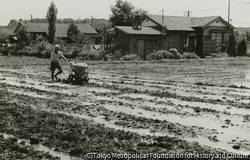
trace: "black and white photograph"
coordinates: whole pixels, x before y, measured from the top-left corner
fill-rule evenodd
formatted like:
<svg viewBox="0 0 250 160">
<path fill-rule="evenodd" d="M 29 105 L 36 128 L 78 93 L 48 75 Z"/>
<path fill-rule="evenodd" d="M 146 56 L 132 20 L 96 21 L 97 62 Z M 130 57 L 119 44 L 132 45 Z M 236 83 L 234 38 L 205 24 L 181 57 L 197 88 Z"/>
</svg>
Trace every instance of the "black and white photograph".
<svg viewBox="0 0 250 160">
<path fill-rule="evenodd" d="M 0 160 L 141 160 L 165 160 L 170 159 L 197 160 L 201 159 L 232 160 L 250 160 L 250 0 L 0 0 Z"/>
</svg>

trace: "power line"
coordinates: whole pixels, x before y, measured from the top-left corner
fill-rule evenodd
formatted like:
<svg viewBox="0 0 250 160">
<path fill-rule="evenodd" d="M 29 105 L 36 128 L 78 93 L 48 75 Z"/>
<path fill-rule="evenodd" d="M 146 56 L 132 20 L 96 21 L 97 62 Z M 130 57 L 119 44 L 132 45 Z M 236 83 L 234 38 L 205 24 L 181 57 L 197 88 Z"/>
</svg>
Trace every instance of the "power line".
<svg viewBox="0 0 250 160">
<path fill-rule="evenodd" d="M 250 2 L 231 2 L 231 3 L 244 4 L 250 4 Z"/>
<path fill-rule="evenodd" d="M 235 22 L 237 23 L 233 23 L 236 24 L 250 24 L 250 22 Z"/>
</svg>

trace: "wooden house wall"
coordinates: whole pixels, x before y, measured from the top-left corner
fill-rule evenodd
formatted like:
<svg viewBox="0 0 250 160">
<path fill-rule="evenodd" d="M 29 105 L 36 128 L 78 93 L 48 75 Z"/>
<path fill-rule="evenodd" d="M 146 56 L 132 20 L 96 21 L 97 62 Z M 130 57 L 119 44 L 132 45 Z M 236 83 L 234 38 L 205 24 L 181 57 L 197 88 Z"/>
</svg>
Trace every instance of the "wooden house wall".
<svg viewBox="0 0 250 160">
<path fill-rule="evenodd" d="M 123 51 L 128 52 L 129 50 L 129 35 L 124 33 L 125 32 L 123 32 L 119 30 L 118 29 L 117 40 L 117 48 L 121 49 Z"/>
<path fill-rule="evenodd" d="M 130 35 L 129 43 L 129 47 L 130 53 L 138 54 L 138 40 L 144 40 L 145 46 L 145 54 L 147 55 L 153 52 L 154 51 L 162 50 L 163 49 L 167 49 L 166 46 L 162 46 L 166 40 L 165 38 L 159 35 Z M 156 44 L 157 43 L 159 44 Z"/>
<path fill-rule="evenodd" d="M 187 35 L 191 33 L 192 33 L 194 32 L 178 31 L 171 31 L 173 32 L 168 32 L 168 37 L 167 35 L 168 42 L 168 46 L 167 48 L 168 50 L 172 48 L 176 48 L 177 49 L 179 53 L 183 53 L 184 51 L 184 44 L 186 44 Z"/>
<path fill-rule="evenodd" d="M 169 42 L 168 46 L 168 50 L 172 48 L 176 48 L 178 51 L 179 52 L 183 51 L 182 50 L 181 44 L 180 35 L 174 35 L 176 34 L 172 35 L 169 35 L 168 38 L 169 39 L 168 42 Z"/>
<path fill-rule="evenodd" d="M 209 26 L 203 30 L 203 42 L 204 40 L 203 47 L 203 57 L 211 54 L 212 53 L 219 52 L 217 51 L 221 49 L 221 47 L 218 48 L 216 45 L 216 44 L 215 40 L 212 40 L 211 37 L 211 33 L 215 32 L 220 33 L 222 33 L 222 43 L 223 45 L 227 45 L 228 44 L 229 36 L 229 28 L 224 26 Z"/>
</svg>

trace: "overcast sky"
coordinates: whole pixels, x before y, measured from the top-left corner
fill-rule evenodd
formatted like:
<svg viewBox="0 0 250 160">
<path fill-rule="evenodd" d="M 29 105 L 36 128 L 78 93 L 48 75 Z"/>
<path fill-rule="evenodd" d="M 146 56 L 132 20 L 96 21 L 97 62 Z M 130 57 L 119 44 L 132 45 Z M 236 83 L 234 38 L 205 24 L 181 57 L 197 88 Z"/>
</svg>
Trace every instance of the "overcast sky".
<svg viewBox="0 0 250 160">
<path fill-rule="evenodd" d="M 190 15 L 194 17 L 215 16 L 220 16 L 227 21 L 228 19 L 228 4 L 229 0 L 126 0 L 134 6 L 148 11 L 149 14 L 155 14 L 162 15 L 162 9 L 164 9 L 164 15 L 179 16 L 184 16 L 184 11 L 190 11 Z M 115 5 L 116 1 L 114 0 L 53 0 L 58 8 L 58 18 L 69 18 L 78 19 L 91 18 L 92 15 L 94 19 L 95 18 L 103 18 L 108 19 L 111 12 L 110 6 Z M 30 19 L 31 15 L 35 18 L 45 18 L 48 8 L 52 0 L 0 0 L 0 25 L 7 25 L 11 19 L 19 20 L 20 18 L 25 19 Z M 236 27 L 250 27 L 250 0 L 230 0 L 230 19 L 232 19 L 231 23 Z"/>
</svg>

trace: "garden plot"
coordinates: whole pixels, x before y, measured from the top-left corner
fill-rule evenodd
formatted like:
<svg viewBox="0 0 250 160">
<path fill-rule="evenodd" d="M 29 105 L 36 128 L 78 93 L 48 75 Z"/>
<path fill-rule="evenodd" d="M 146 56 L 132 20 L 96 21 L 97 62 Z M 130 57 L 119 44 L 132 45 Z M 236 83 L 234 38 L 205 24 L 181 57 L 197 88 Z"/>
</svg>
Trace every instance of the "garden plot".
<svg viewBox="0 0 250 160">
<path fill-rule="evenodd" d="M 18 138 L 29 140 L 31 136 L 36 135 L 40 144 L 51 149 L 51 155 L 55 151 L 59 154 L 82 158 L 87 152 L 122 153 L 212 153 L 229 153 L 250 154 L 250 103 L 250 91 L 247 85 L 249 82 L 248 77 L 248 59 L 238 59 L 198 60 L 149 62 L 100 62 L 102 67 L 96 62 L 89 62 L 90 78 L 90 84 L 83 86 L 72 85 L 59 82 L 50 83 L 50 74 L 46 60 L 38 60 L 38 65 L 29 64 L 26 59 L 25 64 L 16 62 L 14 66 L 8 65 L 18 61 L 18 57 L 0 58 L 4 59 L 0 69 L 0 93 L 1 125 L 0 132 L 5 135 L 12 135 Z M 65 70 L 61 78 L 66 78 L 69 73 L 69 66 L 62 66 Z"/>
</svg>

